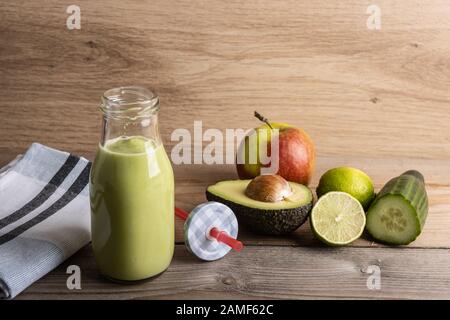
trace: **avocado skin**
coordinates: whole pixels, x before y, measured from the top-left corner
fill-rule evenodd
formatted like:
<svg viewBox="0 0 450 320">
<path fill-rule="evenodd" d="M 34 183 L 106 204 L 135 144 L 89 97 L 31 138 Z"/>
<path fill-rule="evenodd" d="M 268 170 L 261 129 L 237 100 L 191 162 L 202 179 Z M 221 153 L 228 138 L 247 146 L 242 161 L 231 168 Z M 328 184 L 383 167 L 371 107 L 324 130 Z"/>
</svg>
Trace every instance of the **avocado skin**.
<svg viewBox="0 0 450 320">
<path fill-rule="evenodd" d="M 233 202 L 217 196 L 206 190 L 206 198 L 210 201 L 215 201 L 227 205 L 236 215 L 239 222 L 247 226 L 257 233 L 269 235 L 281 235 L 290 233 L 294 231 L 306 221 L 312 209 L 312 202 L 300 207 L 291 209 L 271 210 L 265 210 L 250 208 Z"/>
</svg>

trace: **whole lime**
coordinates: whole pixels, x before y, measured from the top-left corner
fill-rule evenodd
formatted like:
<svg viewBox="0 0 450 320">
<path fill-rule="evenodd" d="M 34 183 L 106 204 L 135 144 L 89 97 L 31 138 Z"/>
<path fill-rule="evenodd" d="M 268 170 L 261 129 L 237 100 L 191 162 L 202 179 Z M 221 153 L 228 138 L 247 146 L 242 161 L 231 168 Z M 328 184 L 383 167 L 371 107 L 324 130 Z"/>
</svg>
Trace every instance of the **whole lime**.
<svg viewBox="0 0 450 320">
<path fill-rule="evenodd" d="M 320 180 L 316 191 L 318 198 L 327 193 L 333 191 L 345 192 L 351 195 L 358 200 L 365 209 L 367 209 L 375 197 L 374 188 L 372 180 L 368 175 L 359 169 L 348 167 L 337 167 L 329 170 L 323 174 Z"/>
</svg>

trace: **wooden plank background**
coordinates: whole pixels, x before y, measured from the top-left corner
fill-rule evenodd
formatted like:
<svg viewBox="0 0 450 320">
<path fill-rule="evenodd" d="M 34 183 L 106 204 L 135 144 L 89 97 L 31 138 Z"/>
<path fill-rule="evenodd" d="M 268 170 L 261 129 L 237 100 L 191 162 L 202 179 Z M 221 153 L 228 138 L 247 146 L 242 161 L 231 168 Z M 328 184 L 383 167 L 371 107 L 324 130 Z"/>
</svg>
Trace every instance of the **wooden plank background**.
<svg viewBox="0 0 450 320">
<path fill-rule="evenodd" d="M 450 3 L 444 0 L 378 1 L 301 1 L 295 0 L 205 1 L 142 0 L 118 1 L 75 1 L 81 8 L 81 30 L 67 30 L 65 10 L 73 1 L 18 1 L 0 2 L 0 166 L 5 164 L 35 141 L 93 159 L 100 133 L 101 116 L 98 108 L 102 91 L 120 85 L 137 84 L 155 88 L 161 99 L 161 131 L 168 153 L 176 142 L 170 141 L 171 132 L 178 128 L 192 129 L 194 120 L 203 120 L 203 128 L 251 128 L 258 125 L 251 112 L 256 109 L 271 119 L 303 127 L 315 142 L 318 155 L 317 171 L 310 187 L 315 187 L 321 174 L 332 166 L 349 165 L 363 169 L 373 178 L 378 189 L 391 177 L 413 167 L 424 173 L 430 198 L 430 211 L 423 235 L 406 249 L 385 248 L 363 239 L 357 241 L 350 248 L 326 249 L 314 239 L 307 224 L 288 237 L 261 237 L 242 228 L 240 237 L 248 246 L 242 253 L 211 264 L 201 264 L 188 257 L 182 244 L 181 221 L 177 221 L 177 249 L 173 264 L 167 273 L 156 281 L 139 287 L 117 287 L 97 279 L 89 246 L 66 263 L 79 263 L 87 276 L 82 292 L 69 292 L 65 286 L 66 276 L 62 266 L 20 296 L 26 298 L 64 297 L 127 298 L 182 297 L 291 297 L 382 297 L 413 298 L 421 296 L 432 298 L 450 297 L 449 275 L 443 270 L 450 247 L 450 44 Z M 233 166 L 175 165 L 177 205 L 189 210 L 203 201 L 206 186 L 219 180 L 237 177 Z M 379 293 L 365 289 L 365 276 L 358 271 L 373 258 L 381 263 L 388 281 Z M 374 3 L 381 8 L 382 30 L 368 30 L 366 8 Z M 275 261 L 290 261 L 273 281 L 268 279 L 264 264 L 279 268 Z M 233 286 L 222 285 L 220 268 L 232 268 L 236 281 Z M 254 276 L 239 268 L 247 264 L 255 265 Z M 412 284 L 407 278 L 419 273 L 421 278 Z"/>
<path fill-rule="evenodd" d="M 386 299 L 402 298 L 407 299 L 425 299 L 429 298 L 450 299 L 450 294 L 446 288 L 450 287 L 450 256 L 447 250 L 437 249 L 356 248 L 349 249 L 266 246 L 252 246 L 245 249 L 245 259 L 240 254 L 232 253 L 224 259 L 209 263 L 199 261 L 187 252 L 184 246 L 176 245 L 175 258 L 171 266 L 164 274 L 147 282 L 126 286 L 110 282 L 99 276 L 93 258 L 90 248 L 83 249 L 72 258 L 19 296 L 20 299 L 194 299 L 315 299 L 367 299 L 371 298 Z M 82 289 L 78 292 L 64 289 L 67 278 L 65 271 L 69 264 L 79 264 L 82 268 Z M 369 276 L 367 267 L 378 264 L 381 269 L 381 290 L 368 290 L 366 283 Z"/>
</svg>

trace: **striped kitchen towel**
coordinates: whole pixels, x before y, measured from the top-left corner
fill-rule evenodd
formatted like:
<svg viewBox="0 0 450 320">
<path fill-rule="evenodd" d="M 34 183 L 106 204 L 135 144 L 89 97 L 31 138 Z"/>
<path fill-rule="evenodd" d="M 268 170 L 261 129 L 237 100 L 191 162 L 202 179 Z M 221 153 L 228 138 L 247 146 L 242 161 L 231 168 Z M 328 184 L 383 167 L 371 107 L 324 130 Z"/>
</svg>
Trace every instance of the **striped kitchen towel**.
<svg viewBox="0 0 450 320">
<path fill-rule="evenodd" d="M 0 170 L 0 298 L 7 299 L 13 298 L 34 282 L 49 272 L 90 241 L 89 194 L 88 187 L 90 164 L 88 160 L 35 143 L 21 156 Z"/>
</svg>

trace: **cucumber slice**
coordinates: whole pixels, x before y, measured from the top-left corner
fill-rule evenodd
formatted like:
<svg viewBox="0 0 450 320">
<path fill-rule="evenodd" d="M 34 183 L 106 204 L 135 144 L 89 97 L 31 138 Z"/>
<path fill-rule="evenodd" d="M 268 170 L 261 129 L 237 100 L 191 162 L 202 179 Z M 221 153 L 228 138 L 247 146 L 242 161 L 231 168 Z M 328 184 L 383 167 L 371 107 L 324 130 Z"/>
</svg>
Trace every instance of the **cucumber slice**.
<svg viewBox="0 0 450 320">
<path fill-rule="evenodd" d="M 408 244 L 415 240 L 423 228 L 428 211 L 428 199 L 423 176 L 418 171 L 410 170 L 399 176 L 390 180 L 381 190 L 372 204 L 368 211 L 366 229 L 375 239 L 385 243 L 397 245 L 403 245 Z"/>
<path fill-rule="evenodd" d="M 420 223 L 413 207 L 402 197 L 398 195 L 386 195 L 371 207 L 367 216 L 367 229 L 372 236 L 379 241 L 391 244 L 407 244 L 413 241 L 421 233 Z"/>
</svg>

